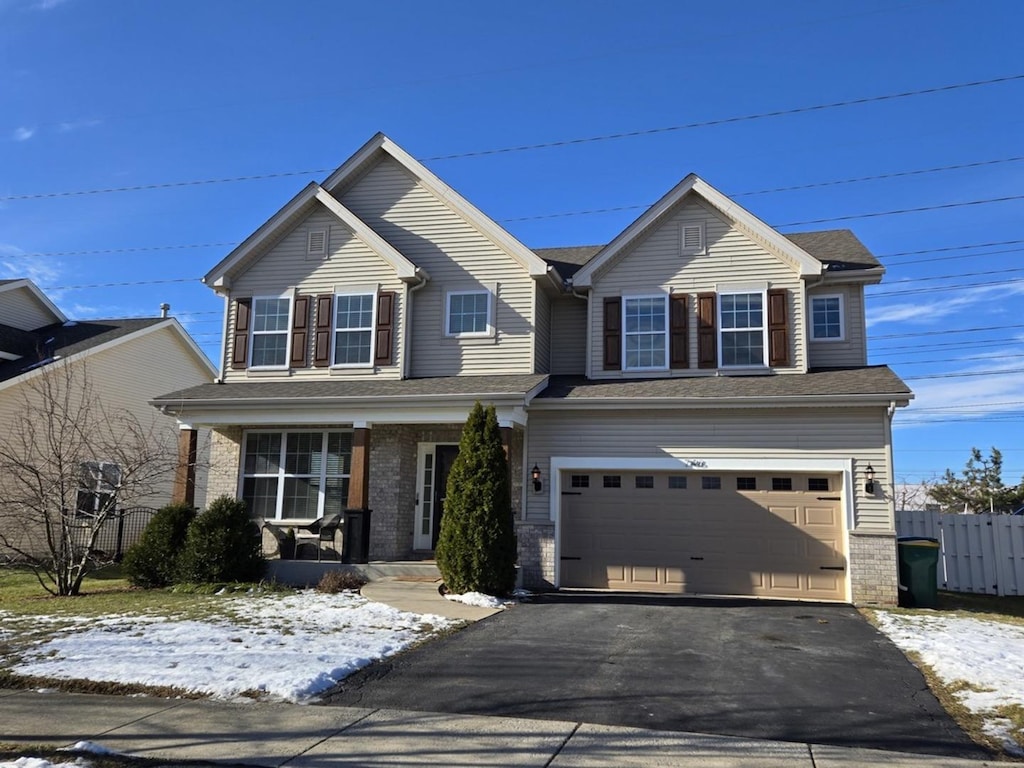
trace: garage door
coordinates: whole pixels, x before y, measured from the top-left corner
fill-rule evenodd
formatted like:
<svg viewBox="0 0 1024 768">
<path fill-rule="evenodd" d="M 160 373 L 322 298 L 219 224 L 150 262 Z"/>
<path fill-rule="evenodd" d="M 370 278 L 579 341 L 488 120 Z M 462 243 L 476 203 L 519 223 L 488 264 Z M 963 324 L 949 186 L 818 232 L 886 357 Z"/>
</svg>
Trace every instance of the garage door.
<svg viewBox="0 0 1024 768">
<path fill-rule="evenodd" d="M 560 585 L 566 587 L 658 592 L 839 600 L 846 600 L 846 578 L 839 476 L 776 474 L 695 474 L 584 472 L 566 472 L 562 479 L 560 538 Z"/>
</svg>

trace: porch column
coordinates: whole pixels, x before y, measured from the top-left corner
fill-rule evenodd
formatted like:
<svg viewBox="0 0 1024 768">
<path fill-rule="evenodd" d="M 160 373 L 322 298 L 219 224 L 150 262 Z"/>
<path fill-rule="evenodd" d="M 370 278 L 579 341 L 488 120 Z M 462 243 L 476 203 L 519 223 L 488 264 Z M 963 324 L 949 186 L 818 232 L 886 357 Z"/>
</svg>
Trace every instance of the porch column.
<svg viewBox="0 0 1024 768">
<path fill-rule="evenodd" d="M 198 434 L 197 429 L 180 429 L 178 435 L 178 458 L 172 490 L 172 503 L 194 505 Z"/>
<path fill-rule="evenodd" d="M 353 439 L 349 485 L 347 503 L 348 509 L 369 509 L 369 476 L 370 434 L 371 430 L 367 427 L 358 427 L 353 430 Z"/>
</svg>

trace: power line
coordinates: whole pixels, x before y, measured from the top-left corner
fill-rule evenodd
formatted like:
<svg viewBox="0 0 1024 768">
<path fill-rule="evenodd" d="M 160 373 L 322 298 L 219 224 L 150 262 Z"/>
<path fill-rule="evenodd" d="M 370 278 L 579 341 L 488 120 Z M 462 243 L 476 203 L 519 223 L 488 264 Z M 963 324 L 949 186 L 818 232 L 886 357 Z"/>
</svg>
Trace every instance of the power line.
<svg viewBox="0 0 1024 768">
<path fill-rule="evenodd" d="M 868 294 L 865 299 L 886 298 L 894 296 L 915 295 L 926 293 L 942 292 L 954 290 L 968 290 L 973 288 L 988 287 L 998 285 L 1006 286 L 1019 285 L 1024 283 L 1024 278 L 1019 280 L 997 281 L 990 281 L 947 286 L 938 286 L 926 288 L 900 290 Z"/>
<path fill-rule="evenodd" d="M 870 337 L 872 341 L 905 338 L 914 338 L 922 336 L 945 335 L 960 333 L 982 332 L 996 330 L 1004 330 L 1024 328 L 1024 324 L 1018 324 L 1016 325 L 1009 325 L 987 326 L 959 329 L 946 330 L 926 331 L 911 333 L 889 334 L 874 336 Z"/>
<path fill-rule="evenodd" d="M 959 202 L 885 211 L 856 214 L 771 225 L 777 227 L 804 226 L 808 225 L 877 217 L 943 210 L 962 207 L 1013 201 L 1024 199 L 1024 195 L 1014 195 L 1001 197 Z"/>
<path fill-rule="evenodd" d="M 162 284 L 194 282 L 198 282 L 201 278 L 178 278 L 174 279 L 164 279 L 126 282 L 115 282 L 91 284 L 63 286 L 54 286 L 49 290 L 70 290 L 100 288 L 111 287 L 121 287 Z"/>
<path fill-rule="evenodd" d="M 878 258 L 887 258 L 914 255 L 920 255 L 930 253 L 936 253 L 968 249 L 993 247 L 1007 245 L 1024 244 L 1024 240 L 1007 240 L 974 244 L 970 244 L 909 251 L 895 252 L 878 256 Z"/>
<path fill-rule="evenodd" d="M 888 360 L 887 363 L 891 366 L 930 365 L 978 361 L 987 361 L 991 362 L 997 359 L 1004 360 L 1024 358 L 1024 354 L 1001 354 L 997 356 L 987 355 L 971 356 L 939 359 L 908 361 L 900 361 Z"/>
<path fill-rule="evenodd" d="M 992 370 L 969 372 L 958 372 L 913 376 L 915 377 L 904 377 L 904 381 L 909 381 L 933 379 L 962 378 L 967 378 L 981 376 L 987 376 L 1017 374 L 1024 373 L 1024 368 L 1018 368 L 1016 369 Z"/>
<path fill-rule="evenodd" d="M 914 264 L 933 263 L 942 261 L 966 259 L 971 258 L 987 256 L 1021 253 L 1022 249 L 1016 248 L 991 251 L 983 251 L 975 253 L 944 256 L 929 258 L 915 259 L 888 264 L 885 266 L 896 268 Z"/>
<path fill-rule="evenodd" d="M 666 133 L 799 114 L 894 100 L 918 96 L 1010 82 L 1024 79 L 1024 73 L 988 79 L 895 93 L 766 112 L 695 122 L 686 124 L 541 143 L 467 152 L 423 158 L 423 162 L 450 160 L 504 154 L 584 144 Z"/>
</svg>

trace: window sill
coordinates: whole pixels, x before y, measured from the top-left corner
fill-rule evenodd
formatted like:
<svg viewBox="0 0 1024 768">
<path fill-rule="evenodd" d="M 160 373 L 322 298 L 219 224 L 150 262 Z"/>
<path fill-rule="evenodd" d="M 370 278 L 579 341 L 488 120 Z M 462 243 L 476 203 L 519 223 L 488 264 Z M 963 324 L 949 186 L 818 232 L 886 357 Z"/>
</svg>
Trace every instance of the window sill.
<svg viewBox="0 0 1024 768">
<path fill-rule="evenodd" d="M 260 367 L 258 368 L 250 368 L 246 369 L 246 376 L 254 378 L 273 377 L 278 377 L 282 374 L 291 375 L 293 370 L 288 367 Z"/>
</svg>

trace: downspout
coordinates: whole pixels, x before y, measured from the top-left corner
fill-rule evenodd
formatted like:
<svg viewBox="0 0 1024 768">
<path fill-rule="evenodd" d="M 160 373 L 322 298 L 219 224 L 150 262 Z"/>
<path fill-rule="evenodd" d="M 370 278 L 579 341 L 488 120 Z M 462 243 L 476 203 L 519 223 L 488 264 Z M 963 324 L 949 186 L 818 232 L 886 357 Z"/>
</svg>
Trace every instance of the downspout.
<svg viewBox="0 0 1024 768">
<path fill-rule="evenodd" d="M 895 493 L 894 482 L 894 469 L 892 445 L 892 420 L 897 407 L 895 400 L 890 402 L 886 410 L 886 421 L 888 453 L 887 459 L 889 467 L 888 469 L 890 478 L 890 498 L 894 498 Z M 901 582 L 899 570 L 897 566 L 897 582 L 898 592 L 909 592 L 909 587 Z"/>
<path fill-rule="evenodd" d="M 402 336 L 402 373 L 401 378 L 404 380 L 409 378 L 410 362 L 409 353 L 409 337 L 411 333 L 413 312 L 413 303 L 412 294 L 426 286 L 430 278 L 421 269 L 417 268 L 416 273 L 420 280 L 417 284 L 408 289 L 406 294 L 407 298 L 406 315 Z"/>
</svg>

